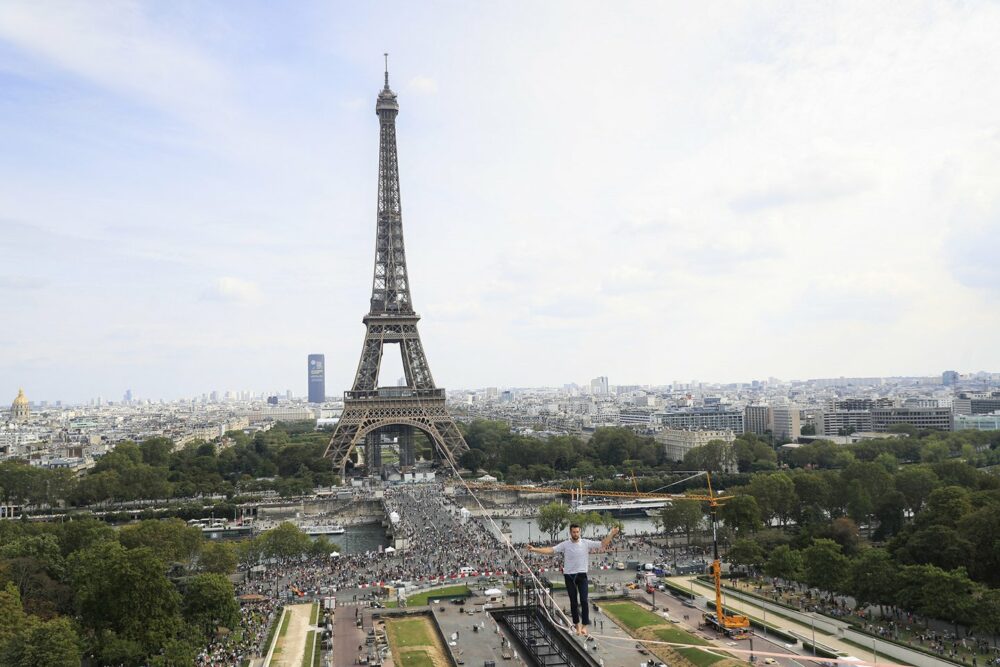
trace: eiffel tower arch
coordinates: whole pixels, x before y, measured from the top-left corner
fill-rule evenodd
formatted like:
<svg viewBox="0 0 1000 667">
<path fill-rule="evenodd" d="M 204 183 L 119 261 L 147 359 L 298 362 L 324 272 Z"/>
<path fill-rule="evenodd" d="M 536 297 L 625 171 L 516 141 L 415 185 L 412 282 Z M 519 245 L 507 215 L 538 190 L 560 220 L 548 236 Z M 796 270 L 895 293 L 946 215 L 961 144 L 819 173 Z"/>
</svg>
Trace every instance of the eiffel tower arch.
<svg viewBox="0 0 1000 667">
<path fill-rule="evenodd" d="M 344 410 L 325 453 L 343 477 L 357 447 L 364 446 L 364 463 L 373 474 L 381 465 L 381 441 L 384 436 L 396 438 L 400 448 L 400 464 L 405 467 L 414 464 L 413 433 L 422 431 L 432 443 L 435 458 L 457 467 L 457 459 L 469 448 L 445 406 L 445 390 L 435 386 L 417 329 L 420 317 L 413 310 L 407 273 L 402 228 L 395 122 L 399 109 L 397 97 L 390 88 L 387 67 L 384 85 L 377 98 L 376 108 L 380 129 L 377 227 L 374 271 L 369 313 L 363 318 L 366 334 L 352 389 L 344 393 Z M 387 345 L 399 345 L 406 386 L 377 387 L 383 351 Z"/>
</svg>

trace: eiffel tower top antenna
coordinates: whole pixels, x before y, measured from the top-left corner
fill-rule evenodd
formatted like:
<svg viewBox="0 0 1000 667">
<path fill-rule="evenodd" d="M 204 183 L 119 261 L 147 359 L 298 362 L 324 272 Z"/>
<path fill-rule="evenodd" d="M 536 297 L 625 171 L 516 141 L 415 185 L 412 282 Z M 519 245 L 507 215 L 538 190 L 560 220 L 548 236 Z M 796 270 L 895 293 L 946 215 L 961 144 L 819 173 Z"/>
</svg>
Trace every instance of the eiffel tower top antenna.
<svg viewBox="0 0 1000 667">
<path fill-rule="evenodd" d="M 385 89 L 389 89 L 388 74 L 388 52 L 384 53 L 385 63 Z"/>
</svg>

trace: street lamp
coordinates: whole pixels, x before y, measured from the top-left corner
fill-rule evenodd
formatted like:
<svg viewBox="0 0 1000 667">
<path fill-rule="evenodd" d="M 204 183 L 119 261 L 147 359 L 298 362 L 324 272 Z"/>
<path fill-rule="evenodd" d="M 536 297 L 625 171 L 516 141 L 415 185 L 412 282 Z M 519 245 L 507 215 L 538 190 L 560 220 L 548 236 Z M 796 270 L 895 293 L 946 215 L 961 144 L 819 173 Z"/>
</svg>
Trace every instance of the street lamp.
<svg viewBox="0 0 1000 667">
<path fill-rule="evenodd" d="M 531 541 L 531 532 L 532 520 L 528 518 L 527 522 L 528 530 L 528 542 L 530 545 Z"/>
<path fill-rule="evenodd" d="M 815 629 L 815 612 L 811 612 L 810 616 L 811 616 L 812 640 L 812 644 L 813 656 L 816 657 Z"/>
</svg>

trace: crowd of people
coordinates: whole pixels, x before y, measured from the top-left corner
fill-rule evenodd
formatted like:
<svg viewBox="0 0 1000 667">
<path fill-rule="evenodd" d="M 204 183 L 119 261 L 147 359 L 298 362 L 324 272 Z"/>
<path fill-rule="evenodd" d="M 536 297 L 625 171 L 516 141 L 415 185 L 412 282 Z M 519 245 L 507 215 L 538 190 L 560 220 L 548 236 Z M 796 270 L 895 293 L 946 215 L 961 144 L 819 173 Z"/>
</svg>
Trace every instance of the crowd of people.
<svg viewBox="0 0 1000 667">
<path fill-rule="evenodd" d="M 263 645 L 269 627 L 276 617 L 276 613 L 280 608 L 277 598 L 254 594 L 250 594 L 253 599 L 240 599 L 240 625 L 238 631 L 218 636 L 196 657 L 196 667 L 221 667 L 240 666 L 253 657 L 260 655 L 266 649 Z"/>
<path fill-rule="evenodd" d="M 394 539 L 403 540 L 400 551 L 383 549 L 353 554 L 324 555 L 269 564 L 264 572 L 258 572 L 237 587 L 239 596 L 260 596 L 260 600 L 242 603 L 242 630 L 212 643 L 199 658 L 198 667 L 217 667 L 240 664 L 245 657 L 267 651 L 263 645 L 270 623 L 275 622 L 282 601 L 289 596 L 305 600 L 327 595 L 350 600 L 371 596 L 379 591 L 377 584 L 416 584 L 430 580 L 458 578 L 469 573 L 504 573 L 523 572 L 526 566 L 534 571 L 557 570 L 563 562 L 560 557 L 530 554 L 520 546 L 509 545 L 506 538 L 486 519 L 474 519 L 442 491 L 440 484 L 393 486 L 385 489 L 383 499 L 385 515 L 394 519 L 392 530 Z M 592 566 L 610 568 L 633 553 L 648 552 L 653 543 L 642 537 L 632 537 L 617 546 L 624 551 L 594 555 Z"/>
</svg>

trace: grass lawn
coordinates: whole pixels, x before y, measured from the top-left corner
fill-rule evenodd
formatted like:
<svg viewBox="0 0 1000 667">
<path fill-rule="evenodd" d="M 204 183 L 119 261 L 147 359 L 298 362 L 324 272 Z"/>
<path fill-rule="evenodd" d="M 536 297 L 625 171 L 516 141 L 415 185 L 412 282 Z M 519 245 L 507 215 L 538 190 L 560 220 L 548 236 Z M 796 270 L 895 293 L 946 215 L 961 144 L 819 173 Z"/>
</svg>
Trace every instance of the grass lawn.
<svg viewBox="0 0 1000 667">
<path fill-rule="evenodd" d="M 668 622 L 664 619 L 632 602 L 616 602 L 601 605 L 602 609 L 613 615 L 628 627 L 632 632 L 648 626 L 662 626 Z M 679 628 L 672 627 L 660 627 L 652 630 L 657 640 L 667 642 L 709 646 L 708 642 Z M 678 653 L 698 667 L 707 667 L 725 658 L 694 649 L 678 648 Z"/>
<path fill-rule="evenodd" d="M 654 633 L 658 640 L 675 643 L 684 643 L 696 645 L 711 645 L 701 638 L 675 627 L 655 629 Z M 725 658 L 694 649 L 682 649 L 676 649 L 682 655 L 698 667 L 706 667 L 720 661 Z"/>
<path fill-rule="evenodd" d="M 695 649 L 677 649 L 681 655 L 698 667 L 707 667 L 725 658 Z"/>
<path fill-rule="evenodd" d="M 643 627 L 654 625 L 660 625 L 666 623 L 666 620 L 632 602 L 617 602 L 599 605 L 603 608 L 615 616 L 628 626 L 632 630 L 637 630 Z"/>
<path fill-rule="evenodd" d="M 317 626 L 319 615 L 319 611 L 320 607 L 318 602 L 314 602 L 312 608 L 310 616 L 310 625 Z"/>
<path fill-rule="evenodd" d="M 402 647 L 421 646 L 429 646 L 434 644 L 434 638 L 429 634 L 425 619 L 419 618 L 417 619 L 395 620 L 387 621 L 386 625 L 390 641 L 396 646 Z"/>
<path fill-rule="evenodd" d="M 291 616 L 291 613 L 286 612 L 284 614 L 279 632 L 279 637 L 283 637 L 286 633 L 288 628 Z"/>
<path fill-rule="evenodd" d="M 306 643 L 302 661 L 302 667 L 312 667 L 314 650 L 315 635 L 315 631 L 309 631 L 307 635 Z"/>
<path fill-rule="evenodd" d="M 401 661 L 402 667 L 434 667 L 433 661 L 428 653 L 424 651 L 409 651 L 401 654 L 402 658 Z"/>
<path fill-rule="evenodd" d="M 429 599 L 435 599 L 443 597 L 468 595 L 470 592 L 469 586 L 464 584 L 427 591 L 424 591 L 407 597 L 407 606 L 411 607 L 427 605 Z"/>
</svg>

